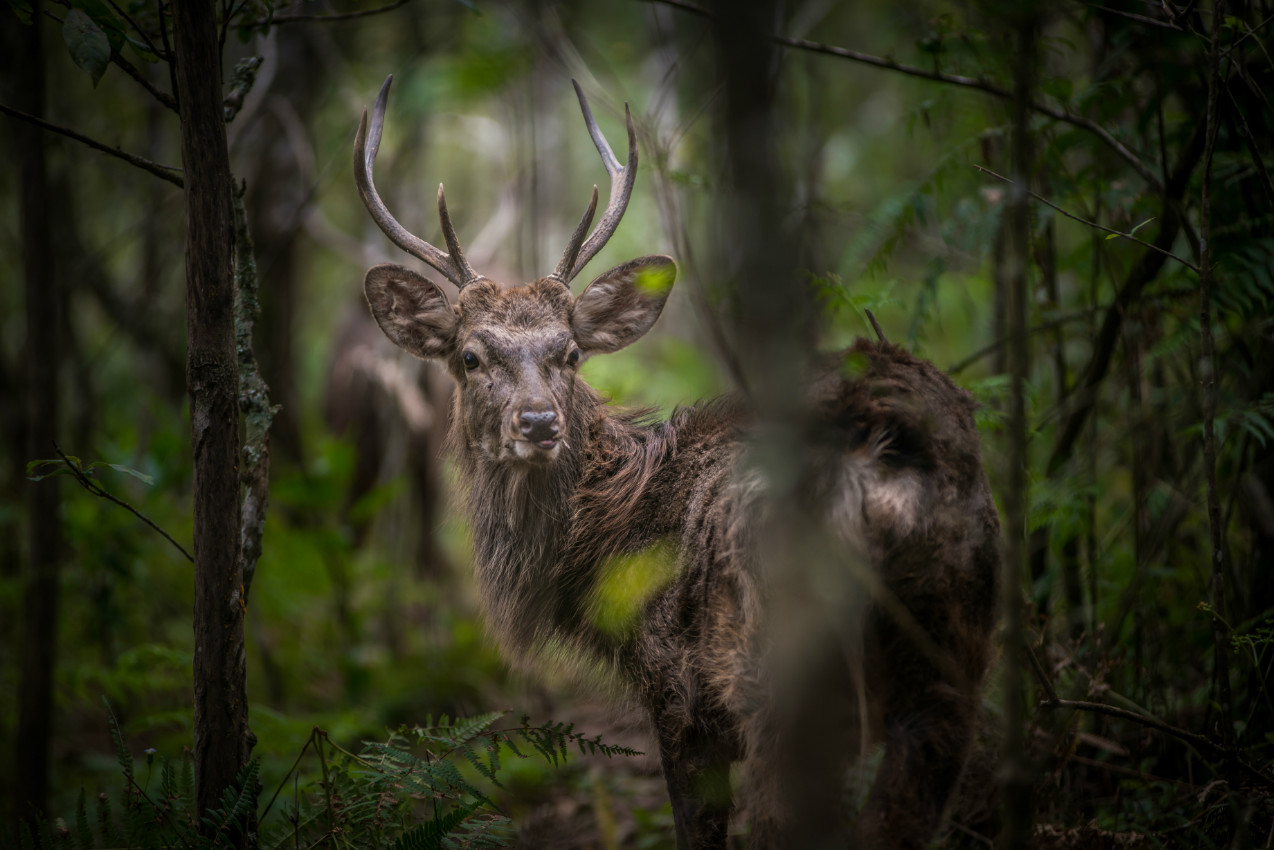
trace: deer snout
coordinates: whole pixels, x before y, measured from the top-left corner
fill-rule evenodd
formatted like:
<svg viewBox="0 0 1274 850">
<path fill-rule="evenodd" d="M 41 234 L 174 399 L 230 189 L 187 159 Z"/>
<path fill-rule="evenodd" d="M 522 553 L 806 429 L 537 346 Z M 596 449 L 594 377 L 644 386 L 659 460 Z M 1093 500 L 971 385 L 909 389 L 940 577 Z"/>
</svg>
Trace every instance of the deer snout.
<svg viewBox="0 0 1274 850">
<path fill-rule="evenodd" d="M 558 417 L 556 412 L 552 410 L 524 410 L 519 414 L 518 421 L 519 431 L 528 441 L 550 447 L 555 443 L 559 432 Z"/>
</svg>

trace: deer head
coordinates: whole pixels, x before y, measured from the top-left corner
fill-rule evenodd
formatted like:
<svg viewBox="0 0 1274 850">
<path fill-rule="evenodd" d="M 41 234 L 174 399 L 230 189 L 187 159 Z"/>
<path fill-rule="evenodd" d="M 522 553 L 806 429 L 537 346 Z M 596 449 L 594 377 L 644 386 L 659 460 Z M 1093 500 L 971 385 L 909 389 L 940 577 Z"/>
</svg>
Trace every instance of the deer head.
<svg viewBox="0 0 1274 850">
<path fill-rule="evenodd" d="M 659 255 L 642 257 L 608 270 L 574 297 L 568 285 L 613 235 L 630 199 L 639 157 L 631 113 L 626 110 L 629 151 L 627 165 L 621 167 L 598 127 L 578 82 L 574 84 L 588 130 L 612 181 L 609 202 L 596 229 L 584 239 L 596 211 L 597 187 L 554 272 L 526 285 L 506 288 L 475 272 L 464 256 L 448 215 L 442 184 L 438 190 L 439 216 L 448 251 L 444 252 L 405 230 L 388 211 L 373 184 L 373 164 L 380 144 L 391 75 L 379 93 L 369 128 L 365 110 L 354 145 L 355 178 L 365 204 L 379 227 L 397 246 L 433 267 L 459 289 L 453 306 L 438 285 L 401 264 L 381 264 L 369 269 L 363 286 L 373 315 L 390 340 L 416 357 L 441 360 L 458 382 L 458 420 L 462 449 L 492 461 L 537 464 L 553 463 L 585 424 L 572 412 L 579 366 L 591 354 L 617 351 L 643 336 L 659 317 L 676 275 L 673 259 Z"/>
</svg>

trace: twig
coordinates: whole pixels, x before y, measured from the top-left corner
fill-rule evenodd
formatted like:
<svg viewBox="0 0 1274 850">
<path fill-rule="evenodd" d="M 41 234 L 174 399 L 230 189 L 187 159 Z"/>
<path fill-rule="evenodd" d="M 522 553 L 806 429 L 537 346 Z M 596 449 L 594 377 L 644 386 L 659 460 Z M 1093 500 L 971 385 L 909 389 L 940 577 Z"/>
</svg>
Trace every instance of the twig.
<svg viewBox="0 0 1274 850">
<path fill-rule="evenodd" d="M 1071 219 L 1090 227 L 1110 234 L 1119 236 L 1162 254 L 1177 261 L 1198 274 L 1200 270 L 1199 267 L 1169 251 L 1141 239 L 1130 233 L 1116 230 L 1083 218 L 1068 211 L 1033 191 L 1027 190 L 1029 196 Z M 980 165 L 974 164 L 974 168 L 1013 186 L 1013 180 Z"/>
<path fill-rule="evenodd" d="M 1143 290 L 1158 274 L 1166 260 L 1160 252 L 1147 251 L 1135 262 L 1127 273 L 1097 332 L 1092 355 L 1081 379 L 1070 397 L 1072 407 L 1056 438 L 1046 466 L 1048 475 L 1054 475 L 1068 459 L 1094 406 L 1098 387 L 1106 377 L 1116 349 L 1125 314 L 1140 297 Z M 1170 248 L 1185 223 L 1179 211 L 1179 200 L 1184 194 L 1191 174 L 1203 150 L 1204 133 L 1202 123 L 1195 126 L 1166 185 L 1159 217 L 1161 224 L 1154 243 L 1164 250 Z"/>
<path fill-rule="evenodd" d="M 71 461 L 55 442 L 54 449 L 78 483 L 93 495 L 106 499 L 128 510 L 160 534 L 182 553 L 189 561 L 194 562 L 193 556 L 178 542 L 159 526 L 126 502 L 109 493 L 96 482 L 87 477 L 78 464 Z"/>
<path fill-rule="evenodd" d="M 1039 707 L 1053 709 L 1060 708 L 1084 711 L 1130 721 L 1176 738 L 1208 756 L 1236 765 L 1251 779 L 1268 788 L 1274 788 L 1274 780 L 1246 762 L 1225 747 L 1217 744 L 1205 736 L 1185 730 L 1144 714 L 1100 703 L 1062 699 L 1040 701 Z"/>
<path fill-rule="evenodd" d="M 1144 714 L 1102 703 L 1063 699 L 1049 699 L 1040 701 L 1039 707 L 1052 709 L 1061 708 L 1085 711 L 1131 721 L 1173 737 L 1215 757 L 1225 756 L 1225 751 L 1205 736 L 1185 730 Z"/>
<path fill-rule="evenodd" d="M 880 342 L 889 342 L 886 336 L 873 313 L 869 310 L 863 310 Z"/>
<path fill-rule="evenodd" d="M 1239 46 L 1248 38 L 1263 28 L 1272 21 L 1274 21 L 1274 13 L 1268 16 L 1255 27 L 1252 28 L 1237 39 L 1221 54 L 1222 58 L 1226 58 Z"/>
<path fill-rule="evenodd" d="M 1049 701 L 1056 701 L 1058 698 L 1056 691 L 1048 677 L 1046 672 L 1043 667 L 1034 648 L 1028 643 L 1024 642 L 1026 653 L 1036 676 Z"/>
<path fill-rule="evenodd" d="M 1235 124 L 1238 128 L 1251 156 L 1268 201 L 1274 207 L 1274 183 L 1266 166 L 1243 112 L 1228 85 L 1224 85 L 1224 90 L 1233 109 Z"/>
<path fill-rule="evenodd" d="M 833 56 L 918 78 L 973 89 L 1006 101 L 1013 101 L 1013 92 L 984 79 L 933 71 L 895 61 L 887 58 L 809 40 L 773 35 L 771 41 L 780 45 Z M 1164 186 L 1152 169 L 1131 150 L 1100 125 L 1062 109 L 1051 107 L 1032 100 L 1027 106 L 1033 111 L 1095 134 L 1118 155 L 1127 162 L 1156 193 L 1162 192 Z M 659 3 L 704 17 L 710 17 L 709 11 L 683 0 L 643 0 L 647 2 Z"/>
<path fill-rule="evenodd" d="M 1091 3 L 1081 1 L 1081 4 L 1095 10 L 1122 17 L 1145 24 L 1174 30 L 1179 32 L 1183 31 L 1181 28 L 1173 23 L 1161 21 L 1156 19 L 1145 16 Z"/>
<path fill-rule="evenodd" d="M 145 43 L 148 50 L 164 61 L 171 61 L 171 55 L 159 49 L 145 32 L 115 0 L 107 0 L 107 2 L 116 13 L 120 15 L 127 24 L 133 28 Z"/>
<path fill-rule="evenodd" d="M 174 112 L 178 112 L 178 106 L 175 98 L 155 86 L 116 50 L 111 51 L 111 61 L 146 90 L 163 106 Z"/>
<path fill-rule="evenodd" d="M 171 183 L 180 188 L 185 188 L 180 169 L 158 164 L 137 155 L 126 152 L 117 147 L 112 148 L 83 135 L 0 103 L 0 112 L 35 125 L 47 131 L 66 136 L 101 152 L 118 158 Z"/>
<path fill-rule="evenodd" d="M 308 22 L 332 22 L 348 20 L 372 16 L 394 10 L 407 4 L 411 0 L 394 0 L 396 1 L 375 8 L 351 12 L 328 14 L 314 14 L 300 13 L 281 15 L 276 15 L 264 20 L 247 23 L 245 26 L 251 26 L 271 25 L 283 23 Z"/>
<path fill-rule="evenodd" d="M 1006 340 L 1002 338 L 970 354 L 947 369 L 948 374 L 955 374 L 962 371 L 980 359 L 994 353 L 1005 345 Z M 1033 336 L 1040 332 L 1057 328 L 1069 323 L 1091 316 L 1095 311 L 1091 309 L 1085 309 L 1046 321 L 1032 327 L 1028 331 L 1028 336 Z"/>
</svg>

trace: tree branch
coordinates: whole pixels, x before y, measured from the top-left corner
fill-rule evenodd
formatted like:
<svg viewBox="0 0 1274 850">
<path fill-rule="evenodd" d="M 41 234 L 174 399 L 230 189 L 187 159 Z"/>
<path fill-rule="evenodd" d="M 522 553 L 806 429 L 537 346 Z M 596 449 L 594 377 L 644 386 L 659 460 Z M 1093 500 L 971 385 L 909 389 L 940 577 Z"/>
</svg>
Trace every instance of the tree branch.
<svg viewBox="0 0 1274 850">
<path fill-rule="evenodd" d="M 91 138 L 0 103 L 0 112 L 15 118 L 35 125 L 42 129 L 68 137 L 98 151 L 123 160 L 180 188 L 184 187 L 180 169 L 158 164 L 137 155 L 126 152 L 117 147 L 111 148 Z"/>
<path fill-rule="evenodd" d="M 159 89 L 154 85 L 117 51 L 112 50 L 111 61 L 140 85 L 160 103 L 170 110 L 176 112 L 178 108 L 176 100 L 169 94 Z"/>
<path fill-rule="evenodd" d="M 396 1 L 375 8 L 351 12 L 327 14 L 326 15 L 302 13 L 275 15 L 265 20 L 253 22 L 244 25 L 251 27 L 285 23 L 308 22 L 319 22 L 323 23 L 349 20 L 373 16 L 397 9 L 407 4 L 411 0 L 394 0 Z"/>
<path fill-rule="evenodd" d="M 1176 738 L 1215 759 L 1232 760 L 1251 779 L 1266 787 L 1274 787 L 1274 780 L 1241 759 L 1234 757 L 1231 752 L 1202 735 L 1188 731 L 1146 715 L 1101 703 L 1061 699 L 1051 699 L 1038 702 L 1040 708 L 1080 710 L 1130 721 Z"/>
<path fill-rule="evenodd" d="M 129 511 L 160 534 L 182 553 L 187 559 L 193 563 L 193 556 L 179 543 L 163 529 L 128 503 L 113 495 L 87 476 L 79 464 L 72 461 L 60 448 L 55 441 L 54 448 L 70 473 L 81 486 L 93 495 L 107 500 Z"/>
<path fill-rule="evenodd" d="M 1028 194 L 1033 198 L 1069 218 L 1092 228 L 1114 235 L 1122 237 L 1175 260 L 1197 273 L 1201 270 L 1198 266 L 1154 244 L 1145 241 L 1130 233 L 1116 230 L 1083 218 L 1068 211 L 1038 194 L 1028 190 Z M 1011 179 L 982 166 L 974 164 L 974 168 L 1013 186 Z"/>
<path fill-rule="evenodd" d="M 976 90 L 1005 101 L 1013 101 L 1013 92 L 985 79 L 927 70 L 890 59 L 819 42 L 774 35 L 769 38 L 776 44 L 840 58 L 922 79 Z M 1163 192 L 1162 182 L 1142 159 L 1099 124 L 1061 109 L 1054 108 L 1032 100 L 1028 105 L 1032 111 L 1085 130 L 1096 135 L 1134 170 L 1157 193 Z M 682 0 L 643 0 L 647 2 L 659 3 L 704 17 L 711 17 L 707 10 Z"/>
<path fill-rule="evenodd" d="M 1106 313 L 1093 346 L 1093 352 L 1083 377 L 1069 399 L 1075 405 L 1061 427 L 1046 467 L 1048 476 L 1054 474 L 1069 457 L 1095 402 L 1097 386 L 1104 380 L 1115 352 L 1124 316 L 1129 307 L 1138 299 L 1145 286 L 1156 277 L 1166 261 L 1165 254 L 1147 250 L 1130 269 Z M 1181 229 L 1182 217 L 1178 207 L 1194 168 L 1202 154 L 1204 133 L 1200 122 L 1195 128 L 1166 187 L 1160 212 L 1161 225 L 1154 242 L 1163 252 L 1171 247 Z"/>
</svg>

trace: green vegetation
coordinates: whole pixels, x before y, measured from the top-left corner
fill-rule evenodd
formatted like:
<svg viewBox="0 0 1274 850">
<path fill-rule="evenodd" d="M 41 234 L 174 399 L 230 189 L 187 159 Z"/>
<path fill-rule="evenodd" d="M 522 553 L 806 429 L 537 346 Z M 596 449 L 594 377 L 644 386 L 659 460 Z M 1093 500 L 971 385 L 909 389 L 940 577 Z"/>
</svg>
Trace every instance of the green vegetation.
<svg viewBox="0 0 1274 850">
<path fill-rule="evenodd" d="M 564 675 L 509 670 L 483 635 L 452 474 L 440 449 L 449 413 L 443 371 L 396 354 L 369 319 L 359 284 L 368 265 L 403 258 L 370 223 L 353 184 L 349 158 L 359 115 L 391 72 L 396 90 L 376 172 L 381 193 L 406 227 L 441 245 L 433 199 L 440 181 L 472 264 L 496 280 L 526 281 L 551 269 L 601 171 L 569 83 L 580 80 L 611 143 L 622 140 L 623 103 L 632 108 L 643 159 L 631 208 L 591 272 L 649 253 L 675 257 L 678 282 L 656 330 L 630 349 L 585 363 L 583 377 L 619 403 L 662 413 L 733 388 L 740 341 L 724 323 L 732 243 L 720 226 L 725 142 L 715 121 L 719 82 L 705 10 L 688 3 L 531 3 L 431 0 L 389 5 L 254 1 L 220 8 L 230 161 L 252 233 L 261 312 L 251 338 L 269 394 L 251 421 L 269 429 L 268 504 L 259 558 L 241 596 L 253 758 L 201 833 L 193 796 L 193 467 L 187 378 L 183 192 L 171 183 L 183 154 L 169 63 L 170 2 L 8 1 L 2 31 L 0 281 L 0 355 L 0 693 L 18 695 L 0 702 L 0 839 L 18 847 L 210 846 L 256 828 L 263 847 L 670 846 L 671 826 L 654 756 L 655 746 L 638 719 L 599 707 Z M 1274 9 L 1269 0 L 1224 4 L 1050 3 L 1039 37 L 1032 110 L 1027 303 L 1030 361 L 1025 383 L 1024 608 L 1026 739 L 1037 847 L 1109 846 L 1135 832 L 1150 846 L 1270 846 L 1274 793 L 1274 333 Z M 798 267 L 775 287 L 811 293 L 820 310 L 817 347 L 832 350 L 870 332 L 869 310 L 891 338 L 948 369 L 979 399 L 987 467 L 1001 500 L 1009 499 L 1008 231 L 1014 52 L 996 3 L 786 3 L 774 23 L 783 48 L 773 73 L 784 197 L 774 199 L 773 228 L 792 243 Z M 1005 700 L 1000 668 L 987 699 L 987 737 L 953 808 L 946 846 L 986 846 L 1002 829 L 992 791 Z M 669 567 L 657 553 L 614 562 L 598 617 L 621 632 Z M 21 702 L 40 663 L 48 674 L 44 768 L 22 762 Z M 35 134 L 14 109 L 136 156 L 132 164 L 54 131 Z M 23 261 L 37 220 L 52 243 L 41 284 Z M 28 184 L 33 146 L 42 149 L 46 218 L 36 218 Z M 504 709 L 579 725 L 504 725 Z M 56 519 L 52 561 L 36 529 Z M 30 802 L 46 815 L 21 829 Z"/>
</svg>

